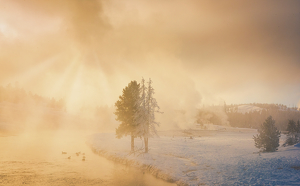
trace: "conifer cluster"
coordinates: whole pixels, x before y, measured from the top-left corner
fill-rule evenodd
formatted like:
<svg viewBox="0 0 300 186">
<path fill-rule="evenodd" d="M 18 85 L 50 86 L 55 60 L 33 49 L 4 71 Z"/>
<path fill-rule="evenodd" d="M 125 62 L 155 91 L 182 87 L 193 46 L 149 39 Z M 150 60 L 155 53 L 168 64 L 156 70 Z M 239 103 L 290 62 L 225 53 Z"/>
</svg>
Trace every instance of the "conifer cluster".
<svg viewBox="0 0 300 186">
<path fill-rule="evenodd" d="M 122 96 L 119 96 L 119 100 L 115 103 L 116 109 L 115 115 L 117 116 L 116 120 L 122 122 L 116 130 L 116 134 L 117 138 L 121 138 L 123 136 L 131 135 L 131 150 L 134 151 L 134 138 L 139 137 L 144 139 L 145 147 L 145 152 L 148 153 L 148 138 L 156 134 L 156 126 L 159 126 L 159 124 L 155 119 L 155 113 L 162 113 L 158 110 L 160 109 L 154 96 L 154 90 L 152 86 L 152 81 L 151 79 L 147 82 L 148 86 L 145 85 L 145 81 L 143 78 L 140 84 L 135 81 L 131 81 L 125 89 L 124 87 Z"/>
</svg>

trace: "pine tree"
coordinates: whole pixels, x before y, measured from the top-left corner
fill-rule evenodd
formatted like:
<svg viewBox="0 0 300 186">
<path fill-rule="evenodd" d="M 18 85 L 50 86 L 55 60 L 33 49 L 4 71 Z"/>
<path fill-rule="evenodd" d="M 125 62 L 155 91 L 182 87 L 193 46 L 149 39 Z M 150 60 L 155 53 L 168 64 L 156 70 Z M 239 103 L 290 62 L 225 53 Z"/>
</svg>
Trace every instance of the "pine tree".
<svg viewBox="0 0 300 186">
<path fill-rule="evenodd" d="M 128 85 L 128 86 L 123 89 L 123 93 L 122 96 L 119 96 L 119 100 L 115 103 L 116 110 L 114 114 L 117 115 L 116 120 L 121 122 L 121 123 L 116 130 L 116 138 L 120 138 L 124 136 L 131 135 L 131 151 L 134 151 L 134 138 L 137 137 L 136 132 L 136 130 L 138 126 L 135 116 L 138 111 L 138 105 L 137 103 L 140 98 L 139 97 L 139 93 L 140 85 L 135 81 L 131 81 Z"/>
<path fill-rule="evenodd" d="M 296 124 L 294 120 L 289 120 L 287 128 L 288 133 L 293 133 L 297 132 L 297 128 Z"/>
<path fill-rule="evenodd" d="M 289 145 L 293 145 L 299 142 L 298 128 L 299 124 L 299 119 L 296 126 L 296 124 L 294 120 L 289 120 L 287 127 L 286 131 L 287 130 L 288 131 L 287 138 L 284 144 L 282 145 L 284 146 Z"/>
<path fill-rule="evenodd" d="M 138 110 L 136 113 L 135 118 L 138 124 L 138 126 L 135 132 L 137 136 L 144 136 L 145 132 L 147 129 L 147 123 L 148 113 L 146 107 L 146 90 L 147 92 L 145 85 L 145 81 L 143 77 L 142 80 L 140 84 L 140 94 L 139 92 L 140 97 L 138 98 L 137 107 L 138 105 Z"/>
<path fill-rule="evenodd" d="M 155 92 L 152 86 L 152 82 L 149 78 L 148 87 L 146 88 L 144 79 L 142 79 L 140 90 L 140 95 L 141 95 L 138 102 L 139 108 L 139 109 L 136 115 L 136 118 L 138 122 L 138 125 L 136 133 L 138 136 L 142 136 L 144 139 L 145 149 L 145 153 L 149 152 L 148 151 L 148 138 L 154 135 L 157 135 L 156 126 L 159 126 L 159 123 L 155 121 L 155 113 L 161 113 L 159 110 L 160 108 L 157 103 L 156 99 L 153 96 Z"/>
<path fill-rule="evenodd" d="M 255 146 L 260 149 L 267 152 L 272 152 L 277 150 L 279 146 L 280 130 L 279 132 L 275 126 L 275 120 L 272 119 L 272 116 L 269 116 L 261 126 L 259 130 L 257 131 L 260 133 L 255 136 L 253 136 L 255 142 Z"/>
<path fill-rule="evenodd" d="M 297 132 L 298 133 L 300 133 L 300 121 L 298 119 L 297 124 L 297 128 L 296 126 Z"/>
</svg>

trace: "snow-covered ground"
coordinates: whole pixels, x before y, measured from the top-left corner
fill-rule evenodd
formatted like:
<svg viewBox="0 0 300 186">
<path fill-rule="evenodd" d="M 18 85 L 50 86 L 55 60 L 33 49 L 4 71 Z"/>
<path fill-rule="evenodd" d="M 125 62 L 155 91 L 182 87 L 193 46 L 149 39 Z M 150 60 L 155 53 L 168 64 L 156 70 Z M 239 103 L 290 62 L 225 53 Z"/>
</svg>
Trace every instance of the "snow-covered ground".
<svg viewBox="0 0 300 186">
<path fill-rule="evenodd" d="M 163 173 L 168 175 L 179 184 L 185 183 L 189 185 L 300 185 L 300 145 L 285 147 L 280 147 L 277 152 L 257 154 L 258 150 L 254 146 L 253 136 L 257 132 L 254 130 L 240 130 L 239 132 L 223 131 L 214 132 L 209 135 L 203 135 L 190 137 L 182 135 L 182 136 L 163 135 L 158 138 L 150 138 L 149 143 L 150 150 L 148 154 L 140 153 L 130 154 L 130 137 L 126 137 L 121 139 L 116 139 L 114 133 L 101 133 L 91 136 L 87 142 L 94 150 L 107 157 L 117 157 L 127 159 L 135 165 L 149 165 L 158 169 Z M 142 147 L 142 141 L 136 138 L 135 144 L 138 148 Z M 281 140 L 283 142 L 284 136 Z"/>
</svg>

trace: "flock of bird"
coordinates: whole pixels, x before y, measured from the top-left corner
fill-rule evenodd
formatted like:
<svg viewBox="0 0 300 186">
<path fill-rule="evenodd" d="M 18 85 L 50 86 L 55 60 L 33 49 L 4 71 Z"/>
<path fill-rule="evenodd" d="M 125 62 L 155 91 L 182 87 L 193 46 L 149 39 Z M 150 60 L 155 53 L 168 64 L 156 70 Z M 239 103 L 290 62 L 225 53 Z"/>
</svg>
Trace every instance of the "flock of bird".
<svg viewBox="0 0 300 186">
<path fill-rule="evenodd" d="M 77 155 L 75 156 L 80 156 L 82 153 L 82 161 L 85 161 L 85 153 L 78 152 L 74 153 Z M 67 152 L 62 151 L 62 154 L 67 154 Z M 71 159 L 71 156 L 68 156 L 68 159 Z"/>
</svg>

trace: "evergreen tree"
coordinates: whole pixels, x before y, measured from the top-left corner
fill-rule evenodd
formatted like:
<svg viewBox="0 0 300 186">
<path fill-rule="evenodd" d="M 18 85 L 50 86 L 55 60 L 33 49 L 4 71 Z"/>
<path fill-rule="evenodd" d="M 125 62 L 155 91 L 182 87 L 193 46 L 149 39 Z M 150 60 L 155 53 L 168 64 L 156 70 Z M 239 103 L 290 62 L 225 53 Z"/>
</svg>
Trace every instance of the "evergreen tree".
<svg viewBox="0 0 300 186">
<path fill-rule="evenodd" d="M 123 93 L 122 96 L 119 96 L 119 100 L 115 103 L 116 110 L 114 114 L 117 115 L 116 120 L 121 122 L 121 123 L 116 130 L 116 138 L 120 138 L 124 136 L 131 135 L 131 151 L 134 151 L 134 138 L 137 137 L 136 132 L 136 131 L 138 124 L 136 120 L 135 115 L 138 110 L 138 106 L 139 94 L 140 85 L 135 81 L 131 81 L 128 85 L 128 86 L 123 89 Z"/>
<path fill-rule="evenodd" d="M 287 128 L 288 133 L 293 133 L 297 132 L 297 128 L 296 124 L 294 120 L 289 120 Z"/>
<path fill-rule="evenodd" d="M 287 138 L 284 144 L 282 145 L 284 146 L 289 145 L 293 145 L 299 142 L 300 141 L 299 138 L 298 131 L 299 119 L 296 126 L 296 124 L 294 120 L 289 120 L 288 125 L 286 130 L 288 131 Z"/>
<path fill-rule="evenodd" d="M 147 125 L 146 130 L 144 135 L 145 147 L 145 151 L 147 154 L 148 150 L 148 138 L 155 134 L 156 136 L 157 134 L 156 125 L 159 126 L 159 123 L 155 121 L 155 112 L 160 113 L 161 113 L 159 110 L 160 108 L 157 103 L 156 99 L 153 96 L 155 92 L 152 86 L 152 82 L 151 79 L 149 79 L 147 93 L 146 102 L 147 112 Z"/>
<path fill-rule="evenodd" d="M 272 119 L 272 116 L 269 116 L 261 126 L 259 130 L 258 131 L 259 134 L 255 135 L 257 136 L 253 136 L 255 142 L 255 146 L 258 148 L 264 150 L 262 151 L 271 152 L 276 151 L 279 146 L 280 130 L 279 132 L 275 126 L 275 120 Z"/>
<path fill-rule="evenodd" d="M 136 113 L 135 117 L 138 124 L 137 131 L 136 129 L 136 134 L 139 136 L 144 136 L 146 129 L 147 131 L 147 126 L 148 112 L 146 108 L 146 91 L 145 81 L 143 77 L 142 80 L 140 84 L 140 96 L 137 103 L 138 107 L 138 111 Z"/>
<path fill-rule="evenodd" d="M 152 86 L 152 82 L 149 78 L 148 87 L 146 88 L 144 79 L 142 79 L 140 90 L 140 96 L 138 104 L 139 105 L 139 109 L 137 113 L 136 114 L 136 118 L 138 122 L 138 125 L 136 133 L 144 138 L 145 149 L 145 153 L 149 152 L 148 151 L 148 138 L 152 136 L 153 135 L 157 135 L 156 126 L 159 126 L 159 123 L 155 121 L 155 113 L 161 113 L 159 110 L 160 108 L 157 103 L 156 99 L 153 97 L 154 93 L 154 90 Z"/>
</svg>

